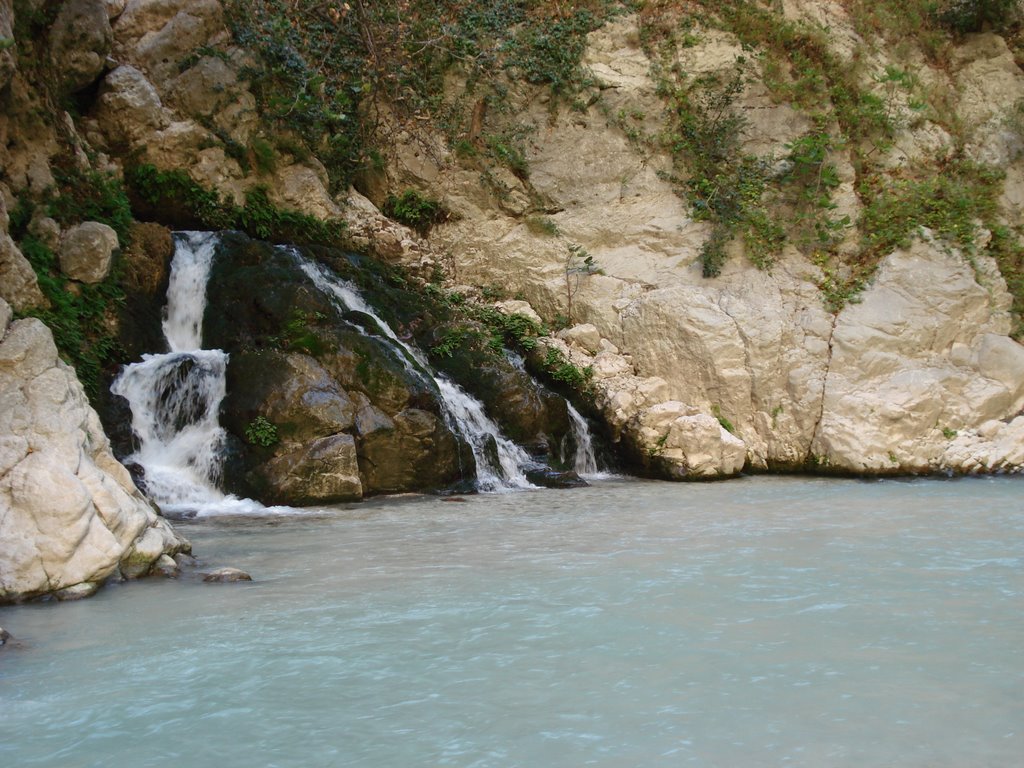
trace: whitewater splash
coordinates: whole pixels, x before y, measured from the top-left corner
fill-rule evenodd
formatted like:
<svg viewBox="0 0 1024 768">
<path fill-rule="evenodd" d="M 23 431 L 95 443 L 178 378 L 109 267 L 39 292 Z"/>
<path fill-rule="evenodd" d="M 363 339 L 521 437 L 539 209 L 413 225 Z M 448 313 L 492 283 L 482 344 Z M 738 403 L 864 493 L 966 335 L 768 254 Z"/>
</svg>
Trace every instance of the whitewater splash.
<svg viewBox="0 0 1024 768">
<path fill-rule="evenodd" d="M 446 424 L 451 430 L 465 439 L 476 461 L 478 490 L 488 492 L 535 487 L 527 479 L 523 468 L 533 462 L 527 452 L 503 435 L 497 424 L 487 416 L 482 403 L 445 376 L 433 373 L 428 361 L 420 350 L 401 339 L 364 299 L 353 284 L 338 277 L 320 265 L 307 259 L 296 248 L 281 246 L 294 258 L 301 269 L 321 292 L 334 299 L 346 310 L 361 312 L 374 320 L 383 334 L 404 353 L 403 363 L 410 372 L 417 376 L 428 376 L 438 390 Z"/>
<path fill-rule="evenodd" d="M 143 355 L 141 362 L 127 366 L 113 383 L 110 391 L 127 399 L 132 411 L 132 427 L 139 444 L 137 451 L 127 458 L 125 463 L 136 463 L 144 469 L 146 494 L 169 513 L 250 513 L 266 511 L 258 502 L 227 495 L 218 490 L 226 435 L 217 418 L 226 390 L 227 354 L 220 350 L 202 350 L 201 331 L 206 304 L 206 286 L 218 238 L 217 233 L 185 232 L 175 234 L 176 248 L 171 267 L 163 329 L 170 352 Z"/>
</svg>

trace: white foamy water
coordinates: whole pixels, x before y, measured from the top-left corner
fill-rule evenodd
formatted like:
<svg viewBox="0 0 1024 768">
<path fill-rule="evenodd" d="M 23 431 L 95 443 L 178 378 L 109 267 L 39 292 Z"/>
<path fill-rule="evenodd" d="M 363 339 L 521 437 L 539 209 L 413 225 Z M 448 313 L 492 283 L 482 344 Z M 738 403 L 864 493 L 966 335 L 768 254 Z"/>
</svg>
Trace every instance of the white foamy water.
<svg viewBox="0 0 1024 768">
<path fill-rule="evenodd" d="M 367 502 L 295 518 L 220 518 L 181 526 L 210 565 L 233 564 L 254 574 L 253 584 L 222 585 L 154 580 L 106 589 L 88 602 L 0 608 L 0 622 L 23 646 L 0 649 L 0 764 L 12 766 L 138 768 L 190 765 L 242 768 L 469 766 L 536 768 L 722 766 L 961 768 L 1018 766 L 1024 749 L 1024 483 L 1020 478 L 899 482 L 758 478 L 705 485 L 623 481 L 574 490 L 469 497 L 463 504 L 428 498 Z"/>
<path fill-rule="evenodd" d="M 127 366 L 110 387 L 113 393 L 125 397 L 132 409 L 132 426 L 140 447 L 126 460 L 144 467 L 146 494 L 170 513 L 209 514 L 252 514 L 267 510 L 257 502 L 226 495 L 218 489 L 226 434 L 219 424 L 219 409 L 226 392 L 227 354 L 222 351 L 202 349 L 201 329 L 206 306 L 206 287 L 218 238 L 217 233 L 183 232 L 175 234 L 175 252 L 171 266 L 163 329 L 170 353 L 144 355 L 141 362 Z"/>
<path fill-rule="evenodd" d="M 326 295 L 333 298 L 345 309 L 360 312 L 372 318 L 385 336 L 404 353 L 403 362 L 412 375 L 430 378 L 437 388 L 447 427 L 465 439 L 474 457 L 477 469 L 477 490 L 484 492 L 495 492 L 535 487 L 526 478 L 523 467 L 532 462 L 526 451 L 504 436 L 496 423 L 486 415 L 481 402 L 442 374 L 436 374 L 421 351 L 398 336 L 385 320 L 366 302 L 354 284 L 340 278 L 319 264 L 303 257 L 295 248 L 283 246 L 318 289 Z"/>
</svg>

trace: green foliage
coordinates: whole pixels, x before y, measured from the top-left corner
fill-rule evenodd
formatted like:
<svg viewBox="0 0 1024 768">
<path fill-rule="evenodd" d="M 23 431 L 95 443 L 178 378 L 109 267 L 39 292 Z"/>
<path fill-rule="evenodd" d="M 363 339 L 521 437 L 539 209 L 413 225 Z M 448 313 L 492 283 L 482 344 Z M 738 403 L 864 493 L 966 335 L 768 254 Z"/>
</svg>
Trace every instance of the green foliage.
<svg viewBox="0 0 1024 768">
<path fill-rule="evenodd" d="M 557 349 L 548 346 L 543 364 L 545 370 L 555 381 L 565 384 L 581 392 L 589 392 L 592 386 L 593 370 L 590 366 L 581 369 L 574 365 Z"/>
<path fill-rule="evenodd" d="M 304 353 L 317 357 L 327 351 L 323 342 L 313 329 L 315 325 L 326 319 L 321 312 L 310 313 L 295 309 L 292 313 L 284 328 L 281 336 L 271 339 L 275 346 L 284 346 L 290 350 Z"/>
<path fill-rule="evenodd" d="M 245 428 L 245 437 L 248 442 L 253 445 L 265 448 L 273 446 L 279 442 L 279 437 L 277 427 L 262 415 L 255 417 Z"/>
<path fill-rule="evenodd" d="M 954 439 L 958 434 L 957 430 L 947 427 L 942 427 L 941 431 L 945 439 L 950 440 Z"/>
<path fill-rule="evenodd" d="M 899 247 L 907 246 L 919 226 L 929 227 L 937 236 L 969 251 L 973 251 L 978 220 L 990 219 L 995 213 L 1000 182 L 1003 177 L 1001 172 L 966 160 L 958 160 L 936 174 L 919 180 L 898 180 L 887 184 L 879 179 L 861 190 L 861 197 L 871 201 L 865 209 L 859 224 L 863 237 L 862 259 L 876 259 Z"/>
<path fill-rule="evenodd" d="M 580 65 L 586 44 L 586 35 L 600 26 L 600 20 L 586 8 L 576 9 L 566 17 L 525 24 L 518 33 L 504 45 L 505 66 L 513 68 L 528 82 L 535 84 L 547 84 L 555 95 L 571 95 L 583 89 L 589 82 L 589 78 Z"/>
<path fill-rule="evenodd" d="M 731 421 L 722 414 L 719 405 L 712 405 L 712 413 L 718 421 L 723 429 L 732 434 L 735 434 L 735 429 Z"/>
<path fill-rule="evenodd" d="M 73 284 L 61 274 L 56 256 L 39 240 L 29 234 L 20 242 L 20 249 L 36 273 L 41 291 L 51 304 L 48 308 L 31 310 L 28 314 L 38 318 L 47 324 L 53 333 L 55 342 L 63 360 L 73 366 L 90 399 L 94 401 L 99 394 L 104 369 L 115 362 L 120 351 L 117 340 L 108 321 L 108 313 L 124 302 L 124 294 L 119 285 L 116 270 L 106 279 L 97 285 Z"/>
<path fill-rule="evenodd" d="M 1013 299 L 1012 309 L 1014 318 L 1014 327 L 1011 335 L 1019 341 L 1024 338 L 1024 246 L 1019 238 L 1008 228 L 999 224 L 991 229 L 992 237 L 987 248 L 988 253 L 995 258 Z"/>
<path fill-rule="evenodd" d="M 471 329 L 465 326 L 457 326 L 446 330 L 440 342 L 431 348 L 431 353 L 439 357 L 450 358 L 456 350 L 472 338 L 479 337 Z"/>
<path fill-rule="evenodd" d="M 433 226 L 447 219 L 448 213 L 440 202 L 421 193 L 414 189 L 406 189 L 398 196 L 388 195 L 383 207 L 383 213 L 425 236 Z"/>
<path fill-rule="evenodd" d="M 525 221 L 527 228 L 531 233 L 537 235 L 556 236 L 560 234 L 559 228 L 556 222 L 548 216 L 530 216 Z"/>
<path fill-rule="evenodd" d="M 544 327 L 528 317 L 519 313 L 505 314 L 491 307 L 477 307 L 472 314 L 474 318 L 488 327 L 499 348 L 507 344 L 511 346 L 517 346 L 527 351 L 537 348 L 537 338 L 547 335 L 547 331 Z"/>
<path fill-rule="evenodd" d="M 117 233 L 121 247 L 127 247 L 130 242 L 131 227 L 133 222 L 131 209 L 124 186 L 118 178 L 112 175 L 70 165 L 66 166 L 57 165 L 53 168 L 56 187 L 48 191 L 47 204 L 49 215 L 65 227 L 77 224 L 83 221 L 98 221 L 112 227 Z"/>
<path fill-rule="evenodd" d="M 998 31 L 1020 20 L 1020 3 L 1016 0 L 945 0 L 938 3 L 934 13 L 936 20 L 942 25 L 960 33 L 980 32 L 988 26 Z"/>
<path fill-rule="evenodd" d="M 269 200 L 265 186 L 255 187 L 247 193 L 245 205 L 240 207 L 213 191 L 197 183 L 184 170 L 160 171 L 151 165 L 141 164 L 126 170 L 126 180 L 131 191 L 147 205 L 157 210 L 168 208 L 183 211 L 210 229 L 239 229 L 259 239 L 300 244 L 340 244 L 345 224 L 339 221 L 325 221 L 300 213 L 279 209 Z"/>
</svg>

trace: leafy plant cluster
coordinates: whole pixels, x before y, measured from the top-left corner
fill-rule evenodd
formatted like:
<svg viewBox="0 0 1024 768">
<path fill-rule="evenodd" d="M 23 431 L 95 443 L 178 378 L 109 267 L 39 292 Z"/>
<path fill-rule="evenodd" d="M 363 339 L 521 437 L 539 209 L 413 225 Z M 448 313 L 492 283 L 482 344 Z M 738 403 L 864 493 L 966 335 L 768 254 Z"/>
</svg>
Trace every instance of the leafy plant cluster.
<svg viewBox="0 0 1024 768">
<path fill-rule="evenodd" d="M 267 448 L 279 443 L 279 437 L 277 427 L 264 416 L 260 415 L 254 418 L 245 428 L 245 435 L 246 441 L 252 445 Z"/>
<path fill-rule="evenodd" d="M 442 204 L 438 201 L 413 189 L 407 189 L 398 195 L 391 194 L 387 197 L 382 210 L 386 215 L 415 230 L 422 235 L 426 235 L 433 226 L 446 220 L 449 214 Z"/>
<path fill-rule="evenodd" d="M 73 366 L 89 398 L 94 402 L 100 393 L 104 370 L 117 361 L 121 350 L 108 314 L 124 303 L 125 295 L 120 286 L 116 268 L 105 280 L 97 284 L 76 284 L 72 291 L 70 281 L 62 275 L 56 255 L 44 244 L 32 235 L 26 235 L 19 244 L 21 251 L 36 272 L 40 289 L 49 302 L 50 307 L 33 309 L 28 314 L 44 321 L 53 333 L 54 340 L 63 360 Z"/>
<path fill-rule="evenodd" d="M 785 233 L 769 214 L 762 202 L 770 173 L 766 161 L 741 152 L 741 135 L 747 120 L 734 109 L 734 101 L 743 89 L 745 80 L 745 60 L 739 59 L 731 77 L 725 83 L 710 75 L 690 84 L 663 78 L 659 86 L 660 94 L 669 100 L 672 125 L 662 138 L 682 172 L 688 175 L 683 187 L 685 196 L 693 208 L 696 218 L 712 222 L 713 229 L 700 254 L 704 277 L 714 277 L 720 273 L 726 258 L 726 246 L 737 235 L 742 236 L 750 259 L 763 268 L 769 265 L 785 239 Z"/>
<path fill-rule="evenodd" d="M 564 354 L 554 347 L 549 346 L 546 351 L 543 363 L 544 368 L 555 381 L 565 384 L 574 389 L 581 392 L 588 392 L 592 389 L 593 375 L 593 370 L 590 366 L 579 368 L 566 358 Z"/>
<path fill-rule="evenodd" d="M 294 137 L 326 164 L 334 190 L 344 188 L 358 171 L 372 164 L 372 148 L 384 109 L 404 127 L 415 130 L 416 121 L 428 116 L 443 119 L 453 106 L 444 104 L 443 76 L 454 63 L 462 66 L 472 84 L 494 81 L 507 70 L 531 83 L 548 85 L 556 96 L 571 97 L 589 82 L 580 64 L 587 34 L 622 7 L 616 0 L 574 0 L 552 3 L 541 0 L 379 0 L 354 0 L 337 4 L 306 0 L 227 0 L 226 17 L 236 43 L 257 56 L 259 64 L 245 71 L 263 117 L 274 125 L 279 138 Z"/>
<path fill-rule="evenodd" d="M 268 198 L 266 187 L 255 187 L 247 193 L 245 205 L 240 207 L 213 190 L 208 189 L 197 183 L 183 170 L 161 171 L 148 164 L 140 164 L 126 170 L 126 180 L 131 191 L 146 205 L 156 209 L 174 209 L 212 229 L 238 229 L 258 239 L 295 243 L 340 244 L 345 226 L 341 221 L 324 221 L 308 215 L 277 208 Z"/>
</svg>

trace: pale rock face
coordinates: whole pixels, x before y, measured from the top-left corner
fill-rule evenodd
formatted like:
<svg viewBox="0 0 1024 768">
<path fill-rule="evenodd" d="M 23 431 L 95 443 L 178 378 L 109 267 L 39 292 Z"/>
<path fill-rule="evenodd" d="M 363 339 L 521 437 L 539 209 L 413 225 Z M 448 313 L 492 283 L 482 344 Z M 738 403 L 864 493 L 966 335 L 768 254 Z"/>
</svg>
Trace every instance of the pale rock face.
<svg viewBox="0 0 1024 768">
<path fill-rule="evenodd" d="M 94 82 L 103 71 L 105 59 L 111 49 L 112 35 L 107 7 L 103 0 L 70 0 L 62 4 L 49 34 L 50 52 L 56 71 L 61 74 L 63 88 L 72 93 L 82 89 Z"/>
<path fill-rule="evenodd" d="M 48 304 L 39 287 L 35 271 L 6 232 L 0 232 L 0 297 L 17 311 L 25 311 L 35 307 L 44 307 Z"/>
<path fill-rule="evenodd" d="M 153 133 L 169 126 L 171 122 L 170 115 L 163 105 L 157 91 L 141 71 L 130 65 L 121 65 L 106 75 L 101 89 L 96 115 L 99 126 L 112 144 L 134 147 L 144 143 Z"/>
<path fill-rule="evenodd" d="M 974 129 L 966 148 L 969 155 L 977 160 L 1002 166 L 1009 161 L 1016 137 L 1004 131 L 1005 116 L 1024 96 L 1024 74 L 1017 65 L 1013 55 L 1003 38 L 990 33 L 969 36 L 965 44 L 957 49 L 954 64 L 956 89 L 959 95 L 957 110 L 958 116 Z"/>
<path fill-rule="evenodd" d="M 537 233 L 480 185 L 475 173 L 411 149 L 397 154 L 393 183 L 431 184 L 459 216 L 432 231 L 425 249 L 396 251 L 397 258 L 417 264 L 447 253 L 461 281 L 522 292 L 542 318 L 568 314 L 568 294 L 577 326 L 541 343 L 561 350 L 575 365 L 592 369 L 596 402 L 615 436 L 658 459 L 669 474 L 714 466 L 709 475 L 736 472 L 736 443 L 744 444 L 745 461 L 753 468 L 801 468 L 812 463 L 849 471 L 968 471 L 975 466 L 1010 468 L 1017 429 L 977 431 L 982 423 L 1000 423 L 1017 415 L 1023 405 L 1020 345 L 1007 337 L 1009 296 L 990 259 L 975 256 L 972 263 L 927 238 L 884 260 L 871 286 L 837 318 L 826 310 L 818 285 L 824 274 L 793 248 L 785 249 L 770 272 L 760 272 L 734 252 L 718 279 L 703 279 L 697 257 L 709 232 L 657 172 L 671 170 L 670 159 L 649 146 L 633 147 L 613 117 L 625 114 L 650 135 L 662 127 L 662 112 L 632 18 L 623 16 L 591 34 L 584 63 L 603 84 L 600 101 L 585 112 L 549 112 L 545 101 L 511 89 L 523 106 L 516 118 L 536 127 L 525 146 L 535 198 L 544 201 L 558 235 Z M 917 54 L 910 65 L 927 88 L 952 89 L 957 109 L 976 129 L 968 142 L 1019 160 L 1021 149 L 999 138 L 1005 112 L 1023 96 L 1022 75 L 1001 39 L 982 34 L 963 47 L 956 84 Z M 882 162 L 893 167 L 948 155 L 955 142 L 945 129 L 910 110 L 910 91 L 887 91 L 873 76 L 893 62 L 888 51 L 867 46 L 863 83 L 891 106 L 901 126 Z M 737 102 L 750 124 L 744 138 L 744 150 L 784 158 L 787 144 L 811 125 L 755 84 L 748 84 Z M 728 33 L 699 28 L 697 45 L 679 50 L 679 64 L 690 78 L 709 73 L 728 75 L 741 55 L 755 69 L 759 62 Z M 841 3 L 785 0 L 786 17 L 826 28 L 839 57 L 851 60 L 862 43 Z M 835 214 L 856 221 L 863 208 L 849 152 L 832 154 L 840 184 L 834 194 Z M 1009 169 L 1002 200 L 1009 220 L 1024 210 L 1024 173 L 1015 162 Z M 584 246 L 604 272 L 566 281 L 569 243 Z M 692 420 L 658 436 L 642 425 L 658 422 L 659 403 L 697 410 L 673 417 Z M 839 250 L 858 252 L 860 234 L 853 228 Z M 718 434 L 714 412 L 732 423 L 736 435 Z M 372 245 L 375 228 L 365 228 Z"/>
<path fill-rule="evenodd" d="M 161 554 L 188 550 L 188 543 L 177 535 L 136 489 L 126 469 L 115 460 L 100 424 L 71 368 L 59 361 L 49 329 L 36 319 L 25 319 L 6 326 L 0 345 L 0 536 L 0 602 L 18 601 L 52 593 L 64 600 L 87 595 L 124 564 L 126 575 L 142 575 Z M 8 309 L 0 312 L 0 320 L 10 316 Z"/>
<path fill-rule="evenodd" d="M 832 467 L 851 471 L 919 470 L 947 468 L 955 453 L 946 455 L 949 431 L 974 430 L 992 420 L 1016 415 L 1024 404 L 1024 348 L 1005 335 L 1009 328 L 1002 280 L 985 288 L 976 282 L 974 271 L 962 256 L 928 240 L 918 240 L 907 250 L 894 253 L 883 262 L 872 288 L 864 294 L 863 302 L 848 307 L 837 318 L 819 428 L 811 450 Z M 972 441 L 979 446 L 984 437 Z"/>
<path fill-rule="evenodd" d="M 99 283 L 109 275 L 114 256 L 119 248 L 117 233 L 109 226 L 98 222 L 84 222 L 69 229 L 62 235 L 59 256 L 61 270 L 71 279 L 90 284 Z"/>
<path fill-rule="evenodd" d="M 724 429 L 716 418 L 677 401 L 666 401 L 637 414 L 636 432 L 655 458 L 671 465 L 670 472 L 679 479 L 705 479 L 733 476 L 741 471 L 746 460 L 747 451 L 744 443 Z"/>
</svg>

